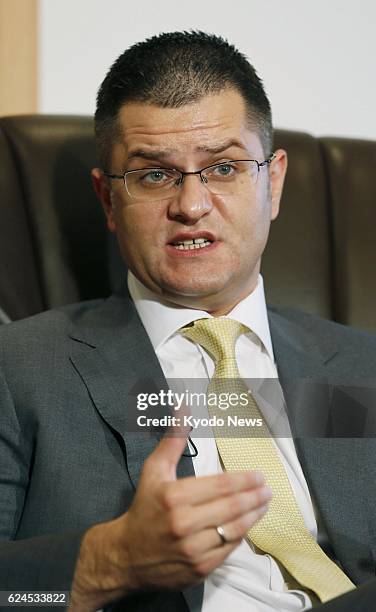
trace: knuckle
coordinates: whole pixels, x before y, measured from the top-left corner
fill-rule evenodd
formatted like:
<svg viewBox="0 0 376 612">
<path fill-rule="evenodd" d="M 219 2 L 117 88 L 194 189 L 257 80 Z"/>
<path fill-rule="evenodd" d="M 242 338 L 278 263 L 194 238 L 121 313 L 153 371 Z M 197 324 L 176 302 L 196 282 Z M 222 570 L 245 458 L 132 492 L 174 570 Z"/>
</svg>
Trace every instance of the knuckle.
<svg viewBox="0 0 376 612">
<path fill-rule="evenodd" d="M 246 532 L 250 529 L 254 521 L 255 516 L 251 513 L 239 519 L 233 523 L 232 530 L 232 539 L 238 539 L 243 537 Z"/>
<path fill-rule="evenodd" d="M 230 497 L 229 496 L 228 501 L 229 509 L 231 513 L 235 516 L 241 513 L 243 509 L 242 498 L 238 495 L 234 495 Z"/>
<path fill-rule="evenodd" d="M 183 514 L 180 511 L 174 510 L 169 514 L 169 530 L 170 534 L 175 538 L 180 538 L 185 536 L 187 532 L 187 522 L 185 519 Z"/>
<path fill-rule="evenodd" d="M 220 475 L 218 486 L 220 495 L 226 496 L 232 493 L 234 489 L 233 482 L 233 480 L 230 473 L 226 472 Z"/>
<path fill-rule="evenodd" d="M 203 561 L 195 564 L 193 570 L 194 568 L 194 572 L 198 579 L 199 578 L 204 578 L 210 573 L 211 569 L 210 565 L 207 562 Z"/>
<path fill-rule="evenodd" d="M 160 500 L 165 510 L 172 510 L 177 506 L 178 502 L 178 493 L 174 484 L 176 483 L 164 483 L 161 488 L 160 493 Z"/>
<path fill-rule="evenodd" d="M 262 494 L 261 490 L 254 490 L 249 494 L 247 507 L 248 511 L 254 510 L 256 509 L 263 503 L 262 498 Z"/>
<path fill-rule="evenodd" d="M 197 554 L 197 546 L 191 541 L 187 540 L 183 540 L 180 547 L 180 552 L 185 560 L 194 564 L 196 562 Z"/>
<path fill-rule="evenodd" d="M 243 524 L 237 524 L 233 529 L 233 533 L 232 540 L 237 540 L 244 537 L 245 536 L 247 532 L 249 527 L 247 527 Z"/>
</svg>

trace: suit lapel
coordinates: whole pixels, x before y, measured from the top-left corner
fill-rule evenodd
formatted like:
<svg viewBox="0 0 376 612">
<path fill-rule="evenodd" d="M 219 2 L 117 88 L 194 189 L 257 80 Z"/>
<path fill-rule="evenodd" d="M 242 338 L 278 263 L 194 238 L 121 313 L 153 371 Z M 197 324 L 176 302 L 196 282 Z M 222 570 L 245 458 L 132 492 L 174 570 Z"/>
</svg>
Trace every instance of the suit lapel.
<svg viewBox="0 0 376 612">
<path fill-rule="evenodd" d="M 122 444 L 129 478 L 134 489 L 137 487 L 144 461 L 155 448 L 162 436 L 160 432 L 153 433 L 136 433 L 135 416 L 138 412 L 136 404 L 136 394 L 169 389 L 152 345 L 142 324 L 132 301 L 127 293 L 125 296 L 113 296 L 104 302 L 102 306 L 89 312 L 79 326 L 72 330 L 70 337 L 72 343 L 71 352 L 71 362 L 81 377 L 96 408 L 105 422 Z M 192 612 L 200 609 L 203 595 L 203 587 L 200 585 L 182 592 Z M 192 460 L 189 456 L 182 456 L 177 467 L 177 477 L 195 476 Z M 159 417 L 168 413 L 157 409 Z M 190 455 L 189 448 L 184 453 Z"/>
<path fill-rule="evenodd" d="M 284 393 L 299 458 L 310 489 L 337 556 L 350 576 L 358 582 L 370 577 L 369 566 L 372 561 L 368 540 L 369 534 L 363 510 L 364 486 L 355 473 L 362 463 L 362 440 L 359 440 L 359 454 L 354 456 L 354 445 L 352 440 L 327 438 L 333 426 L 330 417 L 331 389 L 328 385 L 326 363 L 335 356 L 336 348 L 327 343 L 326 338 L 320 339 L 320 350 L 310 334 L 302 334 L 297 326 L 275 313 L 269 312 L 271 332 L 279 377 Z M 98 412 L 123 445 L 128 473 L 133 486 L 137 486 L 144 460 L 154 449 L 161 437 L 161 433 L 135 433 L 136 396 L 138 392 L 167 389 L 167 385 L 153 348 L 129 297 L 113 296 L 97 308 L 89 311 L 71 332 L 71 362 L 81 377 Z M 178 467 L 179 477 L 194 475 L 192 460 L 183 456 Z M 187 601 L 195 607 L 189 593 L 185 593 Z M 192 595 L 196 598 L 199 591 L 194 591 Z"/>
<path fill-rule="evenodd" d="M 276 314 L 269 312 L 270 326 L 279 378 L 284 394 L 297 452 L 317 510 L 324 523 L 331 543 L 338 558 L 349 575 L 358 582 L 370 579 L 370 569 L 373 563 L 367 519 L 364 513 L 364 500 L 367 493 L 361 475 L 366 464 L 364 460 L 365 439 L 335 438 L 335 432 L 342 426 L 333 420 L 332 391 L 326 364 L 337 356 L 337 347 L 330 344 L 327 338 L 318 339 Z M 336 411 L 338 420 L 341 411 Z"/>
<path fill-rule="evenodd" d="M 87 312 L 80 322 L 70 333 L 71 345 L 71 362 L 81 377 L 97 410 L 123 446 L 129 478 L 136 489 L 144 461 L 155 448 L 163 434 L 159 432 L 141 431 L 136 422 L 137 415 L 146 414 L 137 410 L 137 394 L 169 389 L 151 343 L 141 323 L 133 303 L 128 296 L 112 296 L 97 308 Z M 178 477 L 194 475 L 192 460 L 188 457 L 182 457 L 178 466 Z M 154 408 L 146 411 L 147 416 L 168 414 L 167 409 Z"/>
</svg>

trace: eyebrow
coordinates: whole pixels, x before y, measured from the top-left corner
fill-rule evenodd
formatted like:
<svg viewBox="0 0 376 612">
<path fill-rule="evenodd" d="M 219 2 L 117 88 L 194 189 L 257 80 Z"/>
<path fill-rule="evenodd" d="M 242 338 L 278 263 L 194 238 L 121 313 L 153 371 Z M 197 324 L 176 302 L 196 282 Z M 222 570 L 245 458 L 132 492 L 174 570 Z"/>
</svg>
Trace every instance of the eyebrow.
<svg viewBox="0 0 376 612">
<path fill-rule="evenodd" d="M 206 152 L 215 154 L 220 153 L 232 147 L 235 147 L 244 149 L 244 144 L 240 141 L 236 139 L 230 139 L 214 147 L 203 145 L 196 148 L 196 151 L 201 152 Z"/>
<path fill-rule="evenodd" d="M 130 151 L 127 157 L 127 161 L 134 158 L 141 158 L 154 160 L 165 159 L 178 152 L 176 149 L 163 149 L 158 150 L 154 149 L 146 150 L 148 149 L 135 149 L 134 151 Z M 230 139 L 215 146 L 201 145 L 195 148 L 195 152 L 203 152 L 213 154 L 218 154 L 234 146 L 240 148 L 244 149 L 243 143 L 236 139 Z"/>
</svg>

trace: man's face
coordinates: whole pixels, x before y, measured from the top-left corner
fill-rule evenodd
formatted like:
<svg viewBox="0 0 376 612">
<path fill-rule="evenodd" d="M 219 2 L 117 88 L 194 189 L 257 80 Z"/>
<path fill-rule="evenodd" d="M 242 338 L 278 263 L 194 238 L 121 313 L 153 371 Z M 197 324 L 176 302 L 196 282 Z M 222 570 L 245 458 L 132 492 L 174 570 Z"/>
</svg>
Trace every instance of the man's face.
<svg viewBox="0 0 376 612">
<path fill-rule="evenodd" d="M 224 314 L 256 287 L 261 255 L 267 240 L 271 220 L 277 217 L 286 164 L 286 154 L 279 150 L 270 167 L 261 167 L 256 185 L 251 182 L 236 195 L 213 195 L 198 176 L 186 176 L 179 190 L 166 199 L 151 202 L 131 199 L 121 180 L 112 180 L 110 190 L 104 177 L 98 169 L 93 171 L 93 180 L 105 210 L 109 229 L 116 232 L 123 258 L 136 277 L 146 286 L 166 299 L 178 305 L 206 310 L 215 314 Z M 228 89 L 180 108 L 162 108 L 142 103 L 126 103 L 119 112 L 119 123 L 122 129 L 122 141 L 114 145 L 111 172 L 120 174 L 127 170 L 151 167 L 175 168 L 182 171 L 191 172 L 219 162 L 240 159 L 254 159 L 263 162 L 265 155 L 257 133 L 248 127 L 244 100 L 237 91 Z M 211 239 L 211 246 L 187 251 L 176 248 L 176 242 L 195 238 Z M 211 151 L 222 147 L 220 152 Z"/>
</svg>

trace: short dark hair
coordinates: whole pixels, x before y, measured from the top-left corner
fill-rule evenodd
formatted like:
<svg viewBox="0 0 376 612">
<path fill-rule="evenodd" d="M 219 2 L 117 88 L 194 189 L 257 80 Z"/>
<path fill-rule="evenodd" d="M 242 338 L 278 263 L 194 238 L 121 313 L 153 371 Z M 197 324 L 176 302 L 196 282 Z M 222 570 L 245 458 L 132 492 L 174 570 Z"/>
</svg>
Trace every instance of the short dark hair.
<svg viewBox="0 0 376 612">
<path fill-rule="evenodd" d="M 245 100 L 250 124 L 257 130 L 266 155 L 270 155 L 272 148 L 272 122 L 270 105 L 261 81 L 254 68 L 243 54 L 221 37 L 200 31 L 190 31 L 163 33 L 133 45 L 122 53 L 109 70 L 98 91 L 95 118 L 95 130 L 97 142 L 98 160 L 102 167 L 108 169 L 113 142 L 119 138 L 120 134 L 117 121 L 120 108 L 127 102 L 143 102 L 161 107 L 175 108 L 192 103 L 209 94 L 217 93 L 228 87 L 238 90 Z"/>
</svg>

